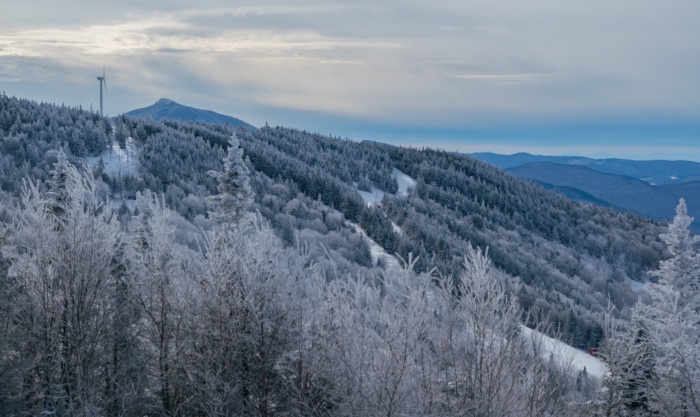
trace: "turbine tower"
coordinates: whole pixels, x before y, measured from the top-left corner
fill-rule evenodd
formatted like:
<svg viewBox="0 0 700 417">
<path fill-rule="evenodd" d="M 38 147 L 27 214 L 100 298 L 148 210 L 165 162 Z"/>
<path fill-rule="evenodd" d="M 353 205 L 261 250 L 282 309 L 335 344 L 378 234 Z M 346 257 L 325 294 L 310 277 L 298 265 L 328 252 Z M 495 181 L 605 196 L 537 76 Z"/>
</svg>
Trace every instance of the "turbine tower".
<svg viewBox="0 0 700 417">
<path fill-rule="evenodd" d="M 100 83 L 100 116 L 103 116 L 103 83 L 104 85 L 104 89 L 106 92 L 106 87 L 105 70 L 103 65 L 103 75 L 97 77 Z"/>
</svg>

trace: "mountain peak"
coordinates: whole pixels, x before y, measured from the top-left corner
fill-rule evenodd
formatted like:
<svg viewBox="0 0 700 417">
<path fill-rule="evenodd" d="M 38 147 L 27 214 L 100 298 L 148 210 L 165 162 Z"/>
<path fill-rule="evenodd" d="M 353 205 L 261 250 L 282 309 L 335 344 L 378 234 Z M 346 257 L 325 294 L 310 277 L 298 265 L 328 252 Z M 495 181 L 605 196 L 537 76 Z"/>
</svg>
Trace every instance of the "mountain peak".
<svg viewBox="0 0 700 417">
<path fill-rule="evenodd" d="M 161 98 L 152 105 L 144 108 L 129 111 L 126 115 L 145 118 L 150 117 L 157 121 L 166 119 L 173 120 L 199 122 L 215 124 L 228 124 L 234 126 L 244 126 L 255 131 L 255 127 L 237 118 L 213 112 L 213 111 L 199 109 L 183 105 L 167 98 Z"/>
<path fill-rule="evenodd" d="M 159 105 L 167 105 L 178 104 L 175 102 L 167 98 L 161 98 L 154 104 Z"/>
</svg>

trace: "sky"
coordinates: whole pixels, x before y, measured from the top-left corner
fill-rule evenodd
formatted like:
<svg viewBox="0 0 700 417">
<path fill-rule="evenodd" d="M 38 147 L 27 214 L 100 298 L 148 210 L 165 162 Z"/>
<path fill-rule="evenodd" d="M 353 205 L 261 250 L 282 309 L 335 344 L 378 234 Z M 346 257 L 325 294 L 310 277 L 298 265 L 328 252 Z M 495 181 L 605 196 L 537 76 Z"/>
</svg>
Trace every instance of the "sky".
<svg viewBox="0 0 700 417">
<path fill-rule="evenodd" d="M 234 116 L 254 125 L 282 125 L 345 138 L 473 152 L 564 154 L 700 160 L 700 3 L 696 0 L 456 0 L 257 1 L 111 0 L 1 0 L 0 5 L 0 89 L 9 95 L 85 108 L 99 109 L 99 81 L 104 65 L 107 82 L 104 109 L 110 117 L 152 104 L 163 96 L 186 105 Z"/>
</svg>

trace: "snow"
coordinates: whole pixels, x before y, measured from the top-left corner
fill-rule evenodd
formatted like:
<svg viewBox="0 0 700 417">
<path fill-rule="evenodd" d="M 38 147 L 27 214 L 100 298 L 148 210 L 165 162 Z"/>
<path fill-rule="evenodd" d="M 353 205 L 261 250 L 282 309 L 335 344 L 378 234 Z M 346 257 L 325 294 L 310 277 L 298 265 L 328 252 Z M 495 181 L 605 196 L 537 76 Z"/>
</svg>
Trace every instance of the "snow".
<svg viewBox="0 0 700 417">
<path fill-rule="evenodd" d="M 134 199 L 124 199 L 124 200 L 117 198 L 111 198 L 109 201 L 109 205 L 112 210 L 117 211 L 121 208 L 123 202 L 126 205 L 129 210 L 133 213 L 135 209 L 136 205 L 136 200 Z"/>
<path fill-rule="evenodd" d="M 111 150 L 107 149 L 99 156 L 88 158 L 88 165 L 92 168 L 99 164 L 101 158 L 105 167 L 105 173 L 111 176 L 115 176 L 121 174 L 129 174 L 133 175 L 137 174 L 138 166 L 139 153 L 133 138 L 129 137 L 126 141 L 126 148 L 122 150 L 117 143 L 113 143 Z"/>
<path fill-rule="evenodd" d="M 633 280 L 626 276 L 625 281 L 630 288 L 635 291 L 638 292 L 646 288 L 646 283 L 638 281 Z"/>
<path fill-rule="evenodd" d="M 366 235 L 359 225 L 348 222 L 370 242 L 370 250 L 372 254 L 372 259 L 375 264 L 378 258 L 384 258 L 386 267 L 401 267 L 395 257 L 385 252 L 383 248 Z M 398 195 L 404 196 L 408 196 L 408 188 L 416 186 L 416 180 L 394 167 L 392 175 L 397 181 L 398 185 Z M 364 200 L 368 207 L 379 207 L 386 193 L 385 191 L 374 189 L 370 191 L 357 190 Z M 404 233 L 399 226 L 392 221 L 393 230 L 398 234 Z"/>
<path fill-rule="evenodd" d="M 528 338 L 535 337 L 541 337 L 544 349 L 548 354 L 552 354 L 556 358 L 564 365 L 570 362 L 574 370 L 580 371 L 585 368 L 588 374 L 601 378 L 606 372 L 605 366 L 599 358 L 593 356 L 588 352 L 582 351 L 556 339 L 549 337 L 540 333 L 535 330 L 522 326 L 522 330 L 524 337 Z"/>
<path fill-rule="evenodd" d="M 368 207 L 376 206 L 380 205 L 385 193 L 384 191 L 376 189 L 370 192 L 358 190 L 358 191 L 366 203 Z"/>
<path fill-rule="evenodd" d="M 670 176 L 669 178 L 672 180 L 678 180 L 678 177 L 676 176 Z"/>
<path fill-rule="evenodd" d="M 408 196 L 408 188 L 416 186 L 416 180 L 394 167 L 392 175 L 396 179 L 398 184 L 398 195 L 404 196 Z M 386 193 L 382 190 L 374 189 L 370 191 L 365 191 L 357 190 L 369 207 L 375 206 L 379 206 Z"/>
<path fill-rule="evenodd" d="M 133 138 L 129 137 L 126 141 L 126 145 L 125 149 L 120 148 L 118 143 L 114 142 L 111 149 L 105 150 L 101 155 L 87 158 L 87 163 L 90 168 L 94 168 L 102 160 L 104 164 L 104 172 L 109 176 L 114 177 L 123 174 L 138 175 L 138 169 L 139 151 Z M 123 201 L 132 213 L 135 207 L 135 199 L 123 199 L 116 197 L 109 199 L 109 207 L 115 211 L 119 210 Z"/>
<path fill-rule="evenodd" d="M 399 188 L 399 194 L 403 196 L 408 196 L 408 187 L 414 187 L 416 184 L 416 180 L 399 170 L 394 167 L 393 174 L 394 178 L 397 180 Z"/>
<path fill-rule="evenodd" d="M 369 246 L 373 264 L 376 264 L 378 259 L 383 259 L 385 265 L 387 269 L 393 269 L 391 268 L 402 269 L 397 259 L 386 252 L 382 247 L 369 237 L 359 225 L 346 220 L 346 222 L 352 226 L 357 232 L 362 234 L 363 238 L 367 240 Z"/>
</svg>

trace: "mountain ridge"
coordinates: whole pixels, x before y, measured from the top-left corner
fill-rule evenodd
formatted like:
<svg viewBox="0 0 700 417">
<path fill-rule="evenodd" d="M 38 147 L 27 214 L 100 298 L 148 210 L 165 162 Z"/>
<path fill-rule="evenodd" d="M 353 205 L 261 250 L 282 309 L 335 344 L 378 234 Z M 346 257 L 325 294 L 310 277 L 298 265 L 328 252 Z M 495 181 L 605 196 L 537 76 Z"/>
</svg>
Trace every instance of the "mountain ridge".
<svg viewBox="0 0 700 417">
<path fill-rule="evenodd" d="M 700 220 L 700 182 L 690 181 L 673 184 L 652 185 L 644 181 L 630 176 L 600 172 L 586 166 L 570 165 L 548 162 L 532 162 L 506 169 L 506 170 L 517 177 L 529 179 L 544 185 L 548 184 L 555 188 L 562 187 L 577 190 L 601 200 L 618 210 L 622 209 L 655 219 L 670 219 L 673 215 L 673 209 L 681 197 L 686 200 L 689 214 Z M 696 233 L 700 232 L 700 221 L 694 221 L 691 228 Z M 571 196 L 576 194 L 564 189 L 565 194 Z M 600 202 L 590 201 L 600 205 Z"/>
</svg>

